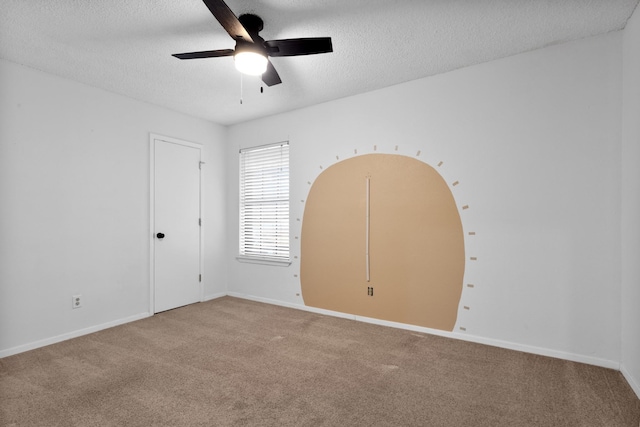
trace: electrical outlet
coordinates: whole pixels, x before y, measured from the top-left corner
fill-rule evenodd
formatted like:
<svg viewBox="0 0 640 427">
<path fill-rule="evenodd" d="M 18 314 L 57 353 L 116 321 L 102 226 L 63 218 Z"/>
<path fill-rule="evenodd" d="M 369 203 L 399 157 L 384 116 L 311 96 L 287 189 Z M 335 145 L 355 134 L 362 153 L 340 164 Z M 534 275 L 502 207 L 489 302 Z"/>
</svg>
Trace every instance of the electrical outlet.
<svg viewBox="0 0 640 427">
<path fill-rule="evenodd" d="M 78 294 L 79 295 L 73 295 L 72 298 L 72 308 L 74 309 L 83 307 L 82 306 L 82 295 Z"/>
</svg>

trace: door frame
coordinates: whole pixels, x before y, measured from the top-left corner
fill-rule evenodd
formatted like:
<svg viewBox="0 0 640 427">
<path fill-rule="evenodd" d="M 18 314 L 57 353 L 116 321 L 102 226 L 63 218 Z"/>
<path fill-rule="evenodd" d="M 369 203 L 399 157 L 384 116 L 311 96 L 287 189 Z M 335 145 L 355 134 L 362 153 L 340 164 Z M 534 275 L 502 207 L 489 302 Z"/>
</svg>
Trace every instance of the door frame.
<svg viewBox="0 0 640 427">
<path fill-rule="evenodd" d="M 150 159 L 150 211 L 150 221 L 149 236 L 150 248 L 149 270 L 150 274 L 149 293 L 149 311 L 150 315 L 155 315 L 155 141 L 158 140 L 168 143 L 184 146 L 197 149 L 200 155 L 199 180 L 199 217 L 201 221 L 199 229 L 199 273 L 201 279 L 199 283 L 199 302 L 204 301 L 204 283 L 202 279 L 204 275 L 203 270 L 204 260 L 203 253 L 204 249 L 203 240 L 203 230 L 204 224 L 202 224 L 203 211 L 202 194 L 202 166 L 204 163 L 202 160 L 202 144 L 187 141 L 158 134 L 149 133 Z"/>
</svg>

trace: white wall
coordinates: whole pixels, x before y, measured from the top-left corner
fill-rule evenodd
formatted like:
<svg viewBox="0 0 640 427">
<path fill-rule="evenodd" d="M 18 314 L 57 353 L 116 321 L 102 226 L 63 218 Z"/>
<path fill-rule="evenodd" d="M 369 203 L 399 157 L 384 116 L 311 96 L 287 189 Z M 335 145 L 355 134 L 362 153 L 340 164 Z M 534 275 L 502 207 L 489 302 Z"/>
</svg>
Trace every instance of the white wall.
<svg viewBox="0 0 640 427">
<path fill-rule="evenodd" d="M 205 295 L 226 294 L 225 249 L 225 202 L 224 143 L 226 128 L 4 61 L 0 62 L 0 357 L 58 340 L 147 315 L 149 308 L 149 248 L 151 237 L 149 226 L 149 132 L 157 133 L 204 144 L 203 159 L 206 163 L 203 176 L 205 248 Z M 75 294 L 83 294 L 84 308 L 72 310 L 70 297 Z"/>
<path fill-rule="evenodd" d="M 447 182 L 461 181 L 451 188 L 459 206 L 470 205 L 468 210 L 460 210 L 464 228 L 478 235 L 466 238 L 467 255 L 479 258 L 466 264 L 465 281 L 476 285 L 464 290 L 461 303 L 472 309 L 461 310 L 453 336 L 617 368 L 620 360 L 621 301 L 620 276 L 620 148 L 622 36 L 619 32 L 535 51 L 284 114 L 233 126 L 229 129 L 228 170 L 228 230 L 237 230 L 238 148 L 289 139 L 291 144 L 292 234 L 298 237 L 308 186 L 324 168 L 345 157 L 377 151 L 415 156 L 434 166 L 443 161 L 439 170 Z M 236 232 L 228 233 L 229 292 L 288 305 L 301 306 L 298 259 L 289 268 L 242 264 L 234 260 L 238 248 Z M 299 255 L 299 240 L 292 237 L 293 255 Z"/>
<path fill-rule="evenodd" d="M 640 10 L 636 9 L 635 13 L 628 22 L 624 31 L 623 88 L 622 156 L 622 304 L 622 365 L 621 370 L 638 395 L 640 397 L 640 311 L 637 307 L 640 303 L 640 135 Z"/>
</svg>

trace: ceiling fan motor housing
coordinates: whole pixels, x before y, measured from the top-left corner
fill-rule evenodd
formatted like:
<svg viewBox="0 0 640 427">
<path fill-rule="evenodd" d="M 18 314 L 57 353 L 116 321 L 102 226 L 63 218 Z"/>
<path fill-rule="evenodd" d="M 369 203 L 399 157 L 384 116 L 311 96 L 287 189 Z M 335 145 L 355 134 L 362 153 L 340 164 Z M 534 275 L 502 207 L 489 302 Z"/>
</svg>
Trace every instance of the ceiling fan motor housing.
<svg viewBox="0 0 640 427">
<path fill-rule="evenodd" d="M 241 37 L 236 38 L 236 43 L 235 50 L 236 54 L 242 52 L 254 52 L 266 57 L 269 55 L 267 49 L 264 45 L 264 39 L 257 34 L 263 29 L 263 21 L 259 16 L 252 14 L 242 14 L 238 19 L 253 39 L 253 42 L 246 41 Z"/>
<path fill-rule="evenodd" d="M 259 16 L 252 14 L 242 14 L 237 18 L 251 36 L 256 35 L 263 30 L 264 25 L 263 21 Z"/>
</svg>

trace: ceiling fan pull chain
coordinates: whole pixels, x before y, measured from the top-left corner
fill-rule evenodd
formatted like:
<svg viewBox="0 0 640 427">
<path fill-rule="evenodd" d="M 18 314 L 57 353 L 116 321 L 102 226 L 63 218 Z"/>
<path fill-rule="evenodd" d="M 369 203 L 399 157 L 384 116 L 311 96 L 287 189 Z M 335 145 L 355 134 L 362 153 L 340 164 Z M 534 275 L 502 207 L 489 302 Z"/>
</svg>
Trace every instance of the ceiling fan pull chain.
<svg viewBox="0 0 640 427">
<path fill-rule="evenodd" d="M 240 75 L 240 104 L 243 104 L 243 76 L 241 72 Z"/>
</svg>

